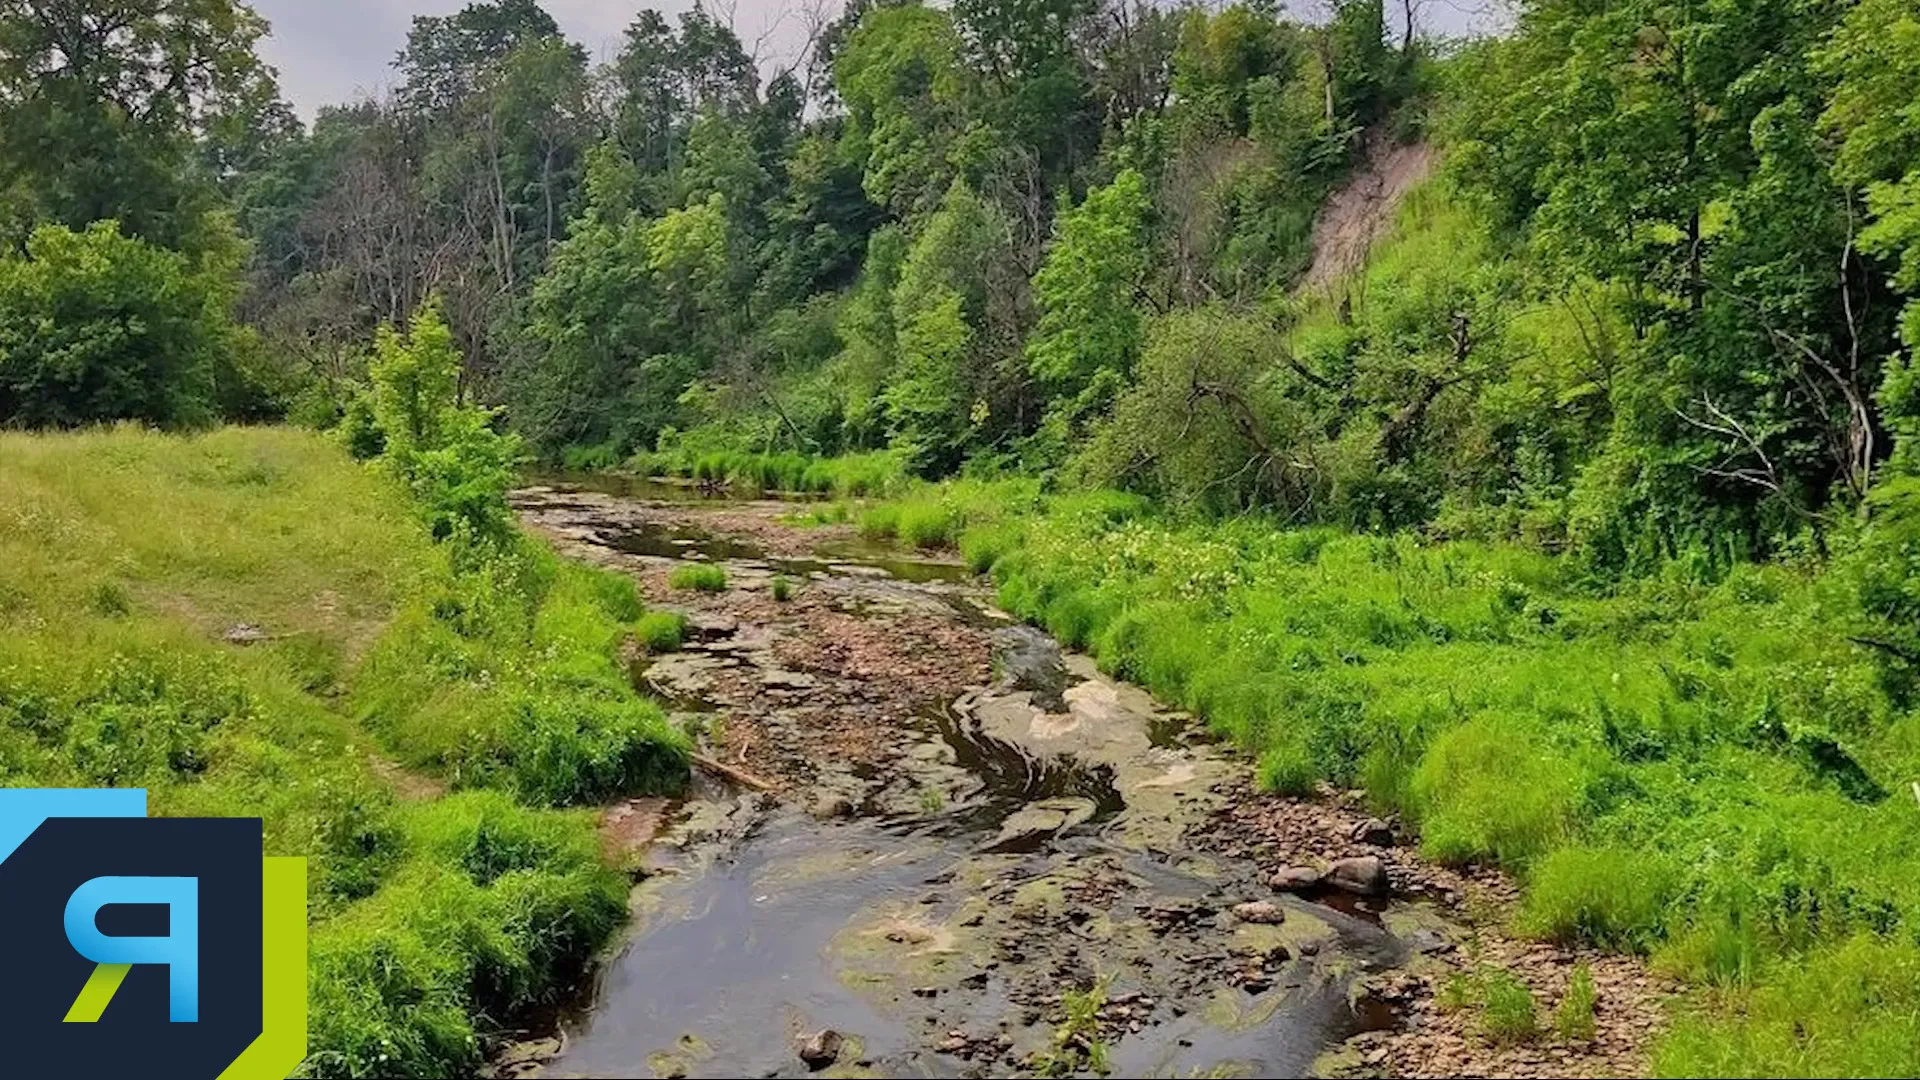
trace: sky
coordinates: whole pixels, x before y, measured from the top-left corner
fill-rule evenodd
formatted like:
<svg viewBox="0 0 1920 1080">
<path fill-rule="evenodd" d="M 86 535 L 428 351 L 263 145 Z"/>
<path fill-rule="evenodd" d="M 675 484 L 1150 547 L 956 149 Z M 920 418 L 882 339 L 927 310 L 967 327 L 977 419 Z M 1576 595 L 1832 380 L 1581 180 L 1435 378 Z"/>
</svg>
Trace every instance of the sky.
<svg viewBox="0 0 1920 1080">
<path fill-rule="evenodd" d="M 252 6 L 272 23 L 272 36 L 260 46 L 263 57 L 279 70 L 282 91 L 303 117 L 311 119 L 320 106 L 348 101 L 389 88 L 393 81 L 392 61 L 403 46 L 414 15 L 446 15 L 466 5 L 470 0 L 252 0 Z M 731 23 L 744 44 L 768 70 L 789 63 L 805 45 L 808 21 L 803 14 L 810 4 L 837 11 L 841 0 L 709 0 L 710 10 Z M 572 38 L 584 45 L 595 59 L 609 59 L 618 51 L 622 32 L 642 9 L 654 8 L 674 17 L 697 0 L 543 0 L 543 4 Z M 1422 21 L 1445 33 L 1462 33 L 1485 21 L 1484 7 L 1500 0 L 1421 0 Z M 1397 13 L 1399 0 L 1389 0 L 1387 7 Z"/>
</svg>

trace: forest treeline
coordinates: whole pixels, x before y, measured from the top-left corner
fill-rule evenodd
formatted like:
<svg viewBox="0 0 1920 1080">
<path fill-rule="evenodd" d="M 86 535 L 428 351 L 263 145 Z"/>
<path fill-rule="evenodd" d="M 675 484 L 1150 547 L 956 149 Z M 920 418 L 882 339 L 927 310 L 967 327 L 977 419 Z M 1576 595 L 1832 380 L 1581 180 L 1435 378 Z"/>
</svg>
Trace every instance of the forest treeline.
<svg viewBox="0 0 1920 1080">
<path fill-rule="evenodd" d="M 0 9 L 0 417 L 13 424 L 66 426 L 122 417 L 185 426 L 221 417 L 338 425 L 364 393 L 372 333 L 438 303 L 467 359 L 461 385 L 550 460 L 612 465 L 637 452 L 823 457 L 881 451 L 918 476 L 1017 470 L 1130 489 L 1201 511 L 1269 509 L 1289 520 L 1527 538 L 1622 571 L 1685 555 L 1720 562 L 1824 546 L 1831 527 L 1866 514 L 1920 408 L 1901 343 L 1902 292 L 1920 285 L 1920 48 L 1905 0 L 1743 0 L 1721 3 L 1522 0 L 1505 35 L 1452 43 L 1421 34 L 1420 5 L 1338 0 L 1308 21 L 1261 2 L 1217 8 L 1120 0 L 855 4 L 814 21 L 801 59 L 770 73 L 709 10 L 638 16 L 613 59 L 596 65 L 534 0 L 501 0 L 414 22 L 387 93 L 295 118 L 255 50 L 267 24 L 231 0 L 118 0 L 112 3 L 19 2 Z M 1387 289 L 1350 270 L 1300 290 L 1324 198 L 1386 147 L 1410 142 L 1439 147 L 1424 254 L 1408 245 Z"/>
</svg>

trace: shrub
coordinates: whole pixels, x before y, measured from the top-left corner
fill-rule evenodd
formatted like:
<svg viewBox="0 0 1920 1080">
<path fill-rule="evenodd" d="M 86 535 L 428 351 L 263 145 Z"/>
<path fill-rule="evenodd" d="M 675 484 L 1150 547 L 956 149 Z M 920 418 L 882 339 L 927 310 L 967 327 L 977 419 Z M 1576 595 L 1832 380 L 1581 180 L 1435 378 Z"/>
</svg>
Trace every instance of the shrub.
<svg viewBox="0 0 1920 1080">
<path fill-rule="evenodd" d="M 460 404 L 457 383 L 462 360 L 453 335 L 435 303 L 429 303 L 417 313 L 406 337 L 390 327 L 380 328 L 369 369 L 371 395 L 367 410 L 379 434 L 382 461 L 409 485 L 437 540 L 459 535 L 487 542 L 503 542 L 515 528 L 505 497 L 516 480 L 516 468 L 525 456 L 518 436 L 494 431 L 494 412 Z M 372 444 L 372 434 L 357 427 L 347 436 L 357 443 Z"/>
<path fill-rule="evenodd" d="M 728 578 L 724 569 L 718 566 L 702 563 L 682 565 L 673 570 L 669 578 L 670 585 L 675 589 L 708 593 L 723 593 L 728 587 Z"/>
<path fill-rule="evenodd" d="M 684 615 L 670 612 L 650 612 L 641 618 L 636 625 L 636 635 L 650 652 L 660 654 L 676 652 L 683 646 L 687 631 L 687 621 Z"/>
<path fill-rule="evenodd" d="M 23 254 L 0 258 L 0 425 L 67 427 L 118 419 L 140 420 L 163 426 L 197 425 L 216 418 L 216 372 L 251 343 L 230 317 L 234 289 L 218 267 L 197 270 L 185 257 L 122 235 L 116 221 L 100 221 L 77 233 L 53 224 L 34 229 Z"/>
</svg>

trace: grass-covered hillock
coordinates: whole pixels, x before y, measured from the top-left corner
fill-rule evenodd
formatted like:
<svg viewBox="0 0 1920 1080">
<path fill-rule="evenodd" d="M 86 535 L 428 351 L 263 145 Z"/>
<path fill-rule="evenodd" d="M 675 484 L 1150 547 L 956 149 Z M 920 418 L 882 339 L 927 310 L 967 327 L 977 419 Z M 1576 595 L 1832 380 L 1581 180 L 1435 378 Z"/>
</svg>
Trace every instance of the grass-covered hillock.
<svg viewBox="0 0 1920 1080">
<path fill-rule="evenodd" d="M 312 1049 L 307 1071 L 322 1076 L 448 1076 L 477 1067 L 489 1033 L 561 991 L 624 917 L 625 877 L 603 862 L 588 812 L 544 808 L 582 805 L 621 792 L 671 789 L 685 777 L 686 743 L 625 681 L 614 651 L 642 613 L 630 581 L 563 563 L 529 541 L 505 543 L 484 557 L 435 541 L 402 487 L 321 436 L 287 429 L 235 429 L 178 437 L 128 428 L 59 435 L 0 434 L 0 784 L 148 787 L 154 814 L 263 816 L 269 853 L 310 858 Z"/>
</svg>

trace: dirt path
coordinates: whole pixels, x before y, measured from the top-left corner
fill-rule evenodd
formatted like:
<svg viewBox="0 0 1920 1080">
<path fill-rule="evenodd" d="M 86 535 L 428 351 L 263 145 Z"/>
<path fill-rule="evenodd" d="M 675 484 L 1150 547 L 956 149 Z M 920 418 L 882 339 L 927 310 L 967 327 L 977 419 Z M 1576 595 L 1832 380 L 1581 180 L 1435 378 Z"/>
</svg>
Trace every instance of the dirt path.
<svg viewBox="0 0 1920 1080">
<path fill-rule="evenodd" d="M 624 487 L 609 493 L 537 488 L 516 499 L 524 520 L 567 554 L 636 574 L 650 605 L 686 612 L 695 636 L 680 654 L 635 658 L 636 676 L 674 710 L 713 760 L 772 782 L 765 794 L 711 782 L 678 807 L 644 799 L 608 808 L 603 833 L 640 870 L 626 946 L 605 965 L 594 1008 L 540 1053 L 518 1051 L 506 1072 L 559 1076 L 696 1075 L 1305 1075 L 1619 1075 L 1641 1073 L 1664 987 L 1632 962 L 1510 941 L 1490 928 L 1512 891 L 1502 879 L 1431 867 L 1340 792 L 1308 803 L 1252 793 L 1246 763 L 1189 722 L 992 609 L 990 591 L 958 566 L 861 545 L 846 529 L 799 529 L 784 503 L 698 503 L 679 493 Z M 1545 1033 L 1503 1046 L 1483 1036 L 1477 1010 L 1439 1007 L 1455 975 L 1494 964 L 1510 971 L 1534 992 Z M 1555 1035 L 1551 1015 L 1581 961 L 1599 986 L 1593 1038 Z M 725 566 L 730 588 L 715 595 L 674 590 L 670 571 L 687 560 Z M 790 600 L 775 600 L 775 579 L 791 584 Z"/>
</svg>

